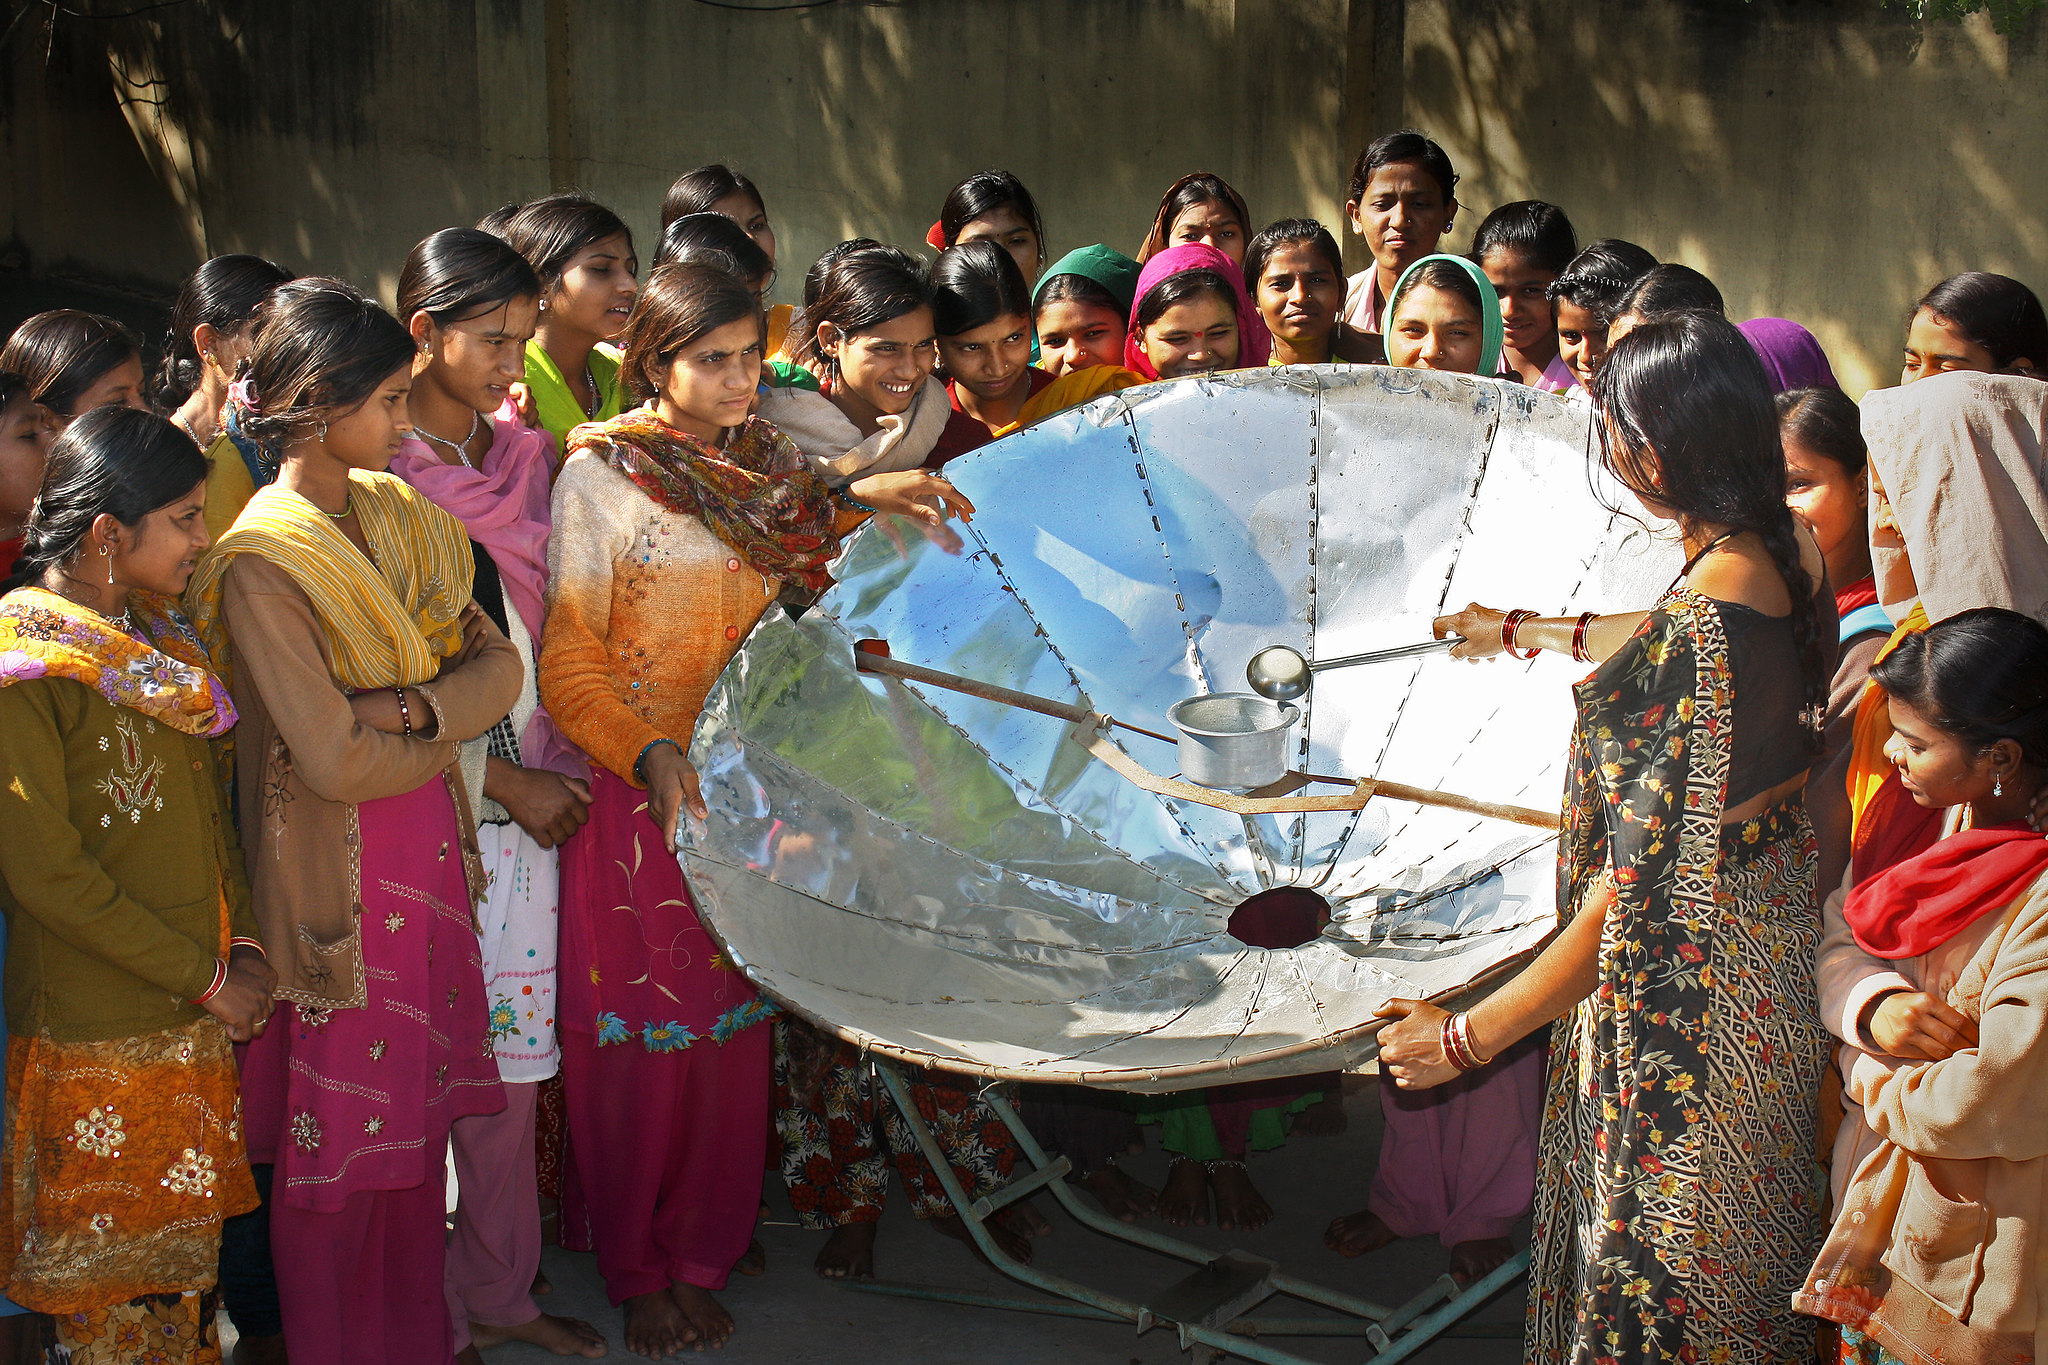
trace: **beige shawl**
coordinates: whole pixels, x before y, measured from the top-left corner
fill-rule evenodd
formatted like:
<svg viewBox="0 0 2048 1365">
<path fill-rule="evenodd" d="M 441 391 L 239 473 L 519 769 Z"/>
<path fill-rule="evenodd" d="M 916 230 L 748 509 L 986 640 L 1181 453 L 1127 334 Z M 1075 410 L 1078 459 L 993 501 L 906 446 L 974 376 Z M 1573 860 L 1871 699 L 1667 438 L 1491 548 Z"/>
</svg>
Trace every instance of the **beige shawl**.
<svg viewBox="0 0 2048 1365">
<path fill-rule="evenodd" d="M 759 415 L 791 439 L 813 467 L 833 488 L 840 488 L 865 475 L 918 469 L 940 439 L 953 410 L 944 383 L 928 375 L 904 414 L 880 417 L 880 430 L 865 438 L 830 399 L 815 391 L 795 386 L 764 389 L 759 406 Z"/>
</svg>

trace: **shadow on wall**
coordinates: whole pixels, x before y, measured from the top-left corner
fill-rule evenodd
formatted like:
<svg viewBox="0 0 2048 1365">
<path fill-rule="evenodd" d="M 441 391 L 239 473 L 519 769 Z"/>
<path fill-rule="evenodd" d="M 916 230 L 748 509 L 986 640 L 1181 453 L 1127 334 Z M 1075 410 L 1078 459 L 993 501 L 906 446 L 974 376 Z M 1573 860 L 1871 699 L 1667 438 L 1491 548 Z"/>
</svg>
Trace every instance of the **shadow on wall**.
<svg viewBox="0 0 2048 1365">
<path fill-rule="evenodd" d="M 2048 153 L 2039 92 L 2048 87 L 2048 24 L 2037 20 L 2007 40 L 1981 14 L 1961 25 L 1925 24 L 1874 1 L 1596 0 L 1565 7 L 1528 0 L 1413 0 L 1407 16 L 1407 105 L 1410 116 L 1446 144 L 1464 177 L 1459 196 L 1480 215 L 1497 203 L 1537 196 L 1565 207 L 1582 237 L 1621 236 L 1707 272 L 1721 286 L 1733 317 L 1789 316 L 1817 332 L 1850 392 L 1894 383 L 1906 318 L 1915 299 L 1940 278 L 1962 269 L 1991 269 L 2048 290 L 2048 181 L 2037 173 Z"/>
<path fill-rule="evenodd" d="M 748 171 L 763 188 L 780 235 L 786 295 L 818 252 L 851 234 L 918 244 L 951 183 L 973 170 L 1005 165 L 1033 187 L 1047 218 L 1049 255 L 1096 239 L 1134 250 L 1166 185 L 1189 169 L 1213 168 L 1241 188 L 1260 221 L 1307 212 L 1337 227 L 1349 149 L 1342 142 L 1348 0 L 1257 6 L 1210 0 L 1128 6 L 1081 0 L 850 0 L 790 12 L 754 13 L 666 0 L 449 0 L 425 6 L 378 0 L 346 5 L 280 5 L 271 0 L 180 0 L 113 19 L 56 11 L 52 25 L 22 24 L 8 44 L 8 137 L 16 158 L 15 227 L 39 262 L 72 248 L 65 224 L 24 214 L 22 179 L 76 179 L 82 120 L 48 120 L 37 137 L 23 135 L 29 104 L 62 84 L 76 103 L 111 85 L 161 204 L 146 253 L 169 283 L 208 253 L 244 249 L 390 291 L 402 256 L 425 233 L 560 185 L 576 184 L 619 209 L 650 256 L 662 192 L 680 170 L 718 159 Z"/>
</svg>

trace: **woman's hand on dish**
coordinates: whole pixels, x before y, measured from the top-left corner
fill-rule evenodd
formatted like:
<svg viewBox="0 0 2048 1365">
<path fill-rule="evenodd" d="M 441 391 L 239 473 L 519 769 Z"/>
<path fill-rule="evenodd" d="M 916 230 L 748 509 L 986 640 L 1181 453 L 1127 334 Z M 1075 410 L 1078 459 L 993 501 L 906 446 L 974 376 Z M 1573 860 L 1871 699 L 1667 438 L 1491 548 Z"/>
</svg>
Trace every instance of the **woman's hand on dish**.
<svg viewBox="0 0 2048 1365">
<path fill-rule="evenodd" d="M 673 743 L 664 742 L 649 748 L 640 763 L 648 794 L 650 816 L 661 830 L 666 847 L 674 849 L 680 814 L 684 808 L 700 821 L 708 818 L 708 808 L 702 796 L 698 773 Z"/>
<path fill-rule="evenodd" d="M 1432 626 L 1434 638 L 1441 639 L 1462 635 L 1463 640 L 1448 651 L 1449 657 L 1474 660 L 1495 656 L 1502 652 L 1502 623 L 1508 613 L 1472 603 L 1462 611 L 1436 618 Z"/>
<path fill-rule="evenodd" d="M 1461 1074 L 1446 1056 L 1442 1044 L 1442 1029 L 1447 1012 L 1422 1000 L 1396 998 L 1377 1008 L 1375 1016 L 1392 1020 L 1378 1034 L 1380 1066 L 1392 1076 L 1399 1087 L 1406 1090 L 1424 1090 L 1440 1085 Z"/>
<path fill-rule="evenodd" d="M 956 514 L 963 522 L 970 521 L 975 510 L 972 503 L 941 475 L 925 470 L 911 470 L 871 475 L 854 481 L 847 490 L 851 497 L 879 512 L 906 517 L 918 523 L 928 539 L 948 553 L 958 554 L 965 542 L 945 521 Z"/>
</svg>

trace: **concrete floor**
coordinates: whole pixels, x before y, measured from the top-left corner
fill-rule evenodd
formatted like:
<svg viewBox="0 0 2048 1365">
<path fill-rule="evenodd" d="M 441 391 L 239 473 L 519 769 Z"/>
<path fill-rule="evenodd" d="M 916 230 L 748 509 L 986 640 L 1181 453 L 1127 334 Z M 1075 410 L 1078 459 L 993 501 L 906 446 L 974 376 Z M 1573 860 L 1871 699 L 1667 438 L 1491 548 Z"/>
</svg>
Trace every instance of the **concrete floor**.
<svg viewBox="0 0 2048 1365">
<path fill-rule="evenodd" d="M 779 1178 L 765 1182 L 771 1218 L 760 1230 L 770 1269 L 762 1279 L 735 1278 L 721 1297 L 740 1325 L 721 1357 L 731 1365 L 1078 1365 L 1165 1365 L 1186 1359 L 1168 1328 L 1141 1336 L 1125 1325 L 883 1297 L 819 1281 L 810 1266 L 824 1236 L 795 1227 Z M 1446 1254 L 1435 1242 L 1405 1241 L 1359 1261 L 1345 1261 L 1321 1247 L 1322 1229 L 1333 1215 L 1360 1208 L 1376 1162 L 1379 1134 L 1375 1081 L 1355 1081 L 1347 1100 L 1351 1130 L 1341 1137 L 1297 1137 L 1279 1151 L 1255 1155 L 1251 1173 L 1278 1213 L 1272 1225 L 1251 1234 L 1192 1229 L 1174 1234 L 1218 1251 L 1236 1248 L 1275 1260 L 1291 1274 L 1387 1304 L 1399 1304 L 1441 1274 Z M 1186 1272 L 1180 1263 L 1113 1242 L 1080 1227 L 1043 1194 L 1036 1203 L 1055 1228 L 1037 1242 L 1037 1263 L 1099 1288 L 1135 1296 L 1171 1283 Z M 1037 1296 L 981 1264 L 958 1244 L 916 1224 L 899 1199 L 892 1201 L 878 1245 L 878 1267 L 884 1276 L 1011 1298 Z M 1519 1280 L 1468 1318 L 1466 1327 L 1490 1334 L 1441 1338 L 1412 1359 L 1430 1365 L 1510 1365 L 1519 1360 L 1523 1286 Z M 556 1289 L 543 1302 L 550 1311 L 587 1318 L 613 1339 L 612 1359 L 630 1359 L 618 1342 L 620 1317 L 607 1303 L 592 1257 L 549 1247 L 544 1266 Z M 1266 1339 L 1313 1362 L 1363 1362 L 1371 1352 L 1361 1339 Z M 530 1365 L 558 1359 L 530 1346 L 511 1344 L 485 1353 L 492 1365 Z M 1125 1162 L 1134 1176 L 1157 1185 L 1165 1162 L 1155 1149 Z M 1269 1315 L 1315 1316 L 1318 1309 L 1277 1298 L 1260 1310 Z"/>
</svg>

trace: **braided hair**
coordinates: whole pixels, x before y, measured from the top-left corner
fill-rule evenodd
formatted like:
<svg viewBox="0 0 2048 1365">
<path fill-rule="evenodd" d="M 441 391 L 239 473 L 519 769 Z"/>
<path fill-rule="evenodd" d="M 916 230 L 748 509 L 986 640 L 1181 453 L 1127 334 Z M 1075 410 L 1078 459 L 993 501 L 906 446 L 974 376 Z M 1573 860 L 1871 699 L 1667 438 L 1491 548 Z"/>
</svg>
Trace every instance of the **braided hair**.
<svg viewBox="0 0 2048 1365">
<path fill-rule="evenodd" d="M 1594 380 L 1593 393 L 1603 464 L 1629 489 L 1670 509 L 1682 523 L 1725 527 L 1730 534 L 1755 533 L 1763 543 L 1789 592 L 1806 717 L 1825 714 L 1836 637 L 1823 621 L 1817 583 L 1804 567 L 1796 523 L 1785 499 L 1786 471 L 1772 391 L 1754 349 L 1733 324 L 1710 312 L 1683 311 L 1651 319 L 1623 337 L 1608 354 Z M 1808 725 L 1807 743 L 1813 753 L 1823 746 L 1818 727 Z M 1654 452 L 1655 482 L 1643 459 Z"/>
</svg>

